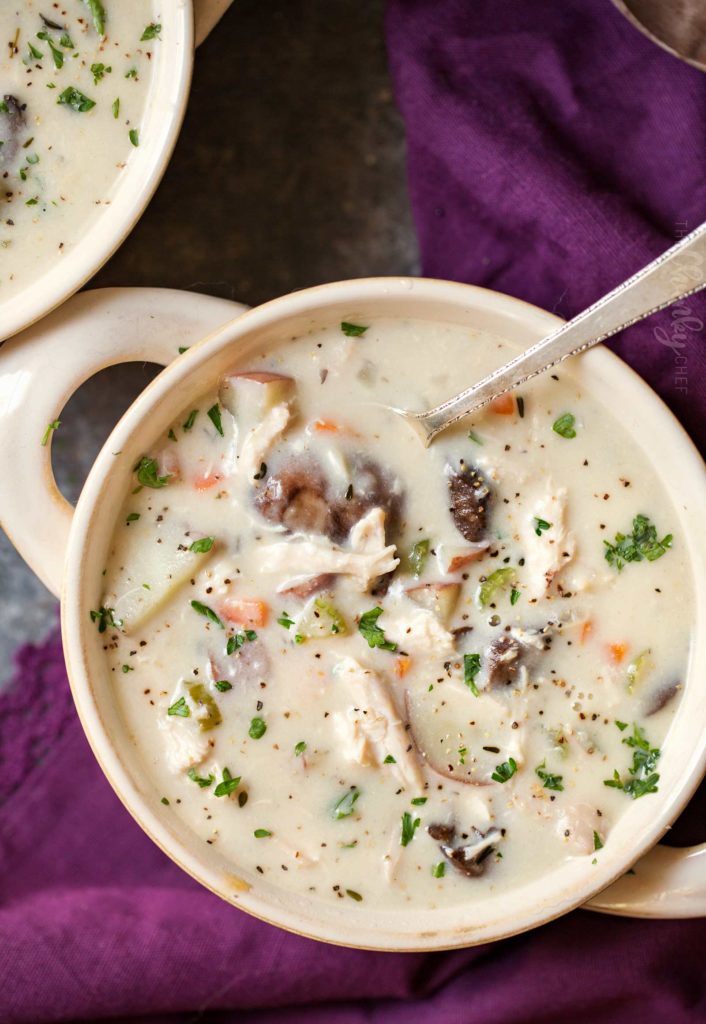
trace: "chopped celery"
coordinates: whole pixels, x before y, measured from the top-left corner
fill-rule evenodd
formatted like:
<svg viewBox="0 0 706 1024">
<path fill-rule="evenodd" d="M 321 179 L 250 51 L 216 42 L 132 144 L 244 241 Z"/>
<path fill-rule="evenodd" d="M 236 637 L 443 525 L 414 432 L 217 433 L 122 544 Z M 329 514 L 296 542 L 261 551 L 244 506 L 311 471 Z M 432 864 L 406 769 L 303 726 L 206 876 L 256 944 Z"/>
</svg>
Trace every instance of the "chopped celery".
<svg viewBox="0 0 706 1024">
<path fill-rule="evenodd" d="M 517 576 L 516 570 L 512 567 L 504 567 L 496 570 L 488 576 L 486 580 L 480 585 L 477 595 L 479 605 L 484 608 L 491 603 L 497 591 L 505 589 L 516 582 Z"/>
<path fill-rule="evenodd" d="M 195 717 L 199 724 L 200 731 L 208 731 L 221 723 L 222 719 L 218 706 L 203 684 L 199 683 L 195 683 L 188 686 L 189 697 L 197 707 Z"/>
</svg>

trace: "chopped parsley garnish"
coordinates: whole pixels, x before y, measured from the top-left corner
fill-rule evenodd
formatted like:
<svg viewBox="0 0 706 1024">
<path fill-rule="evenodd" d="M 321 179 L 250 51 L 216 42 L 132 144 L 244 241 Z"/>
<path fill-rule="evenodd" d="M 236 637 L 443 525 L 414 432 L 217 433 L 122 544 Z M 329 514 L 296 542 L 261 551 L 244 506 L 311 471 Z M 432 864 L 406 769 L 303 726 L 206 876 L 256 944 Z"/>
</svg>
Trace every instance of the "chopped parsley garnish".
<svg viewBox="0 0 706 1024">
<path fill-rule="evenodd" d="M 130 129 L 128 133 L 131 144 L 135 147 L 139 147 L 139 129 Z"/>
<path fill-rule="evenodd" d="M 112 111 L 114 119 L 118 119 L 120 111 L 120 99 L 116 98 L 112 105 Z"/>
<path fill-rule="evenodd" d="M 426 804 L 428 797 L 417 797 L 411 799 L 411 804 L 415 806 L 422 806 Z"/>
<path fill-rule="evenodd" d="M 627 727 L 628 723 L 617 720 L 615 720 L 615 723 L 617 727 L 621 732 L 625 730 Z"/>
<path fill-rule="evenodd" d="M 491 603 L 497 591 L 504 589 L 516 582 L 517 573 L 513 567 L 504 567 L 496 570 L 489 575 L 480 585 L 478 592 L 478 601 L 481 607 L 485 607 Z"/>
<path fill-rule="evenodd" d="M 148 41 L 159 37 L 162 28 L 161 24 L 150 23 L 144 30 L 140 38 L 140 41 Z"/>
<path fill-rule="evenodd" d="M 343 795 L 333 806 L 332 815 L 335 820 L 340 820 L 348 817 L 353 814 L 355 805 L 360 795 L 360 791 L 355 787 Z"/>
<path fill-rule="evenodd" d="M 57 104 L 66 106 L 77 112 L 88 112 L 96 105 L 94 101 L 74 87 L 67 87 L 58 97 Z"/>
<path fill-rule="evenodd" d="M 124 75 L 125 79 L 133 79 L 137 80 L 138 77 L 137 68 L 133 67 L 127 71 Z"/>
<path fill-rule="evenodd" d="M 102 606 L 97 610 L 91 610 L 90 615 L 91 621 L 97 623 L 98 633 L 104 633 L 108 627 L 115 628 L 121 631 L 123 624 L 123 620 L 115 616 L 114 608 Z"/>
<path fill-rule="evenodd" d="M 211 550 L 215 541 L 215 537 L 211 536 L 198 539 L 191 544 L 189 550 L 195 553 L 206 553 Z"/>
<path fill-rule="evenodd" d="M 129 672 L 134 671 L 133 667 L 127 664 L 123 664 L 121 668 L 123 673 L 126 674 Z"/>
<path fill-rule="evenodd" d="M 553 424 L 552 430 L 566 439 L 572 439 L 576 437 L 575 422 L 575 416 L 567 412 L 558 417 Z"/>
<path fill-rule="evenodd" d="M 627 777 L 623 779 L 616 768 L 612 779 L 604 780 L 604 785 L 624 791 L 633 799 L 637 799 L 647 794 L 657 792 L 658 788 L 657 784 L 660 777 L 654 770 L 660 757 L 661 751 L 657 748 L 652 748 L 643 732 L 637 724 L 633 724 L 633 734 L 625 738 L 621 741 L 633 749 L 633 760 Z"/>
<path fill-rule="evenodd" d="M 267 730 L 266 722 L 260 717 L 254 717 L 251 721 L 248 733 L 251 738 L 257 740 L 263 737 Z"/>
<path fill-rule="evenodd" d="M 190 602 L 192 608 L 199 614 L 205 617 L 220 628 L 225 629 L 224 624 L 214 611 L 209 607 L 195 599 Z"/>
<path fill-rule="evenodd" d="M 226 648 L 226 655 L 231 656 L 243 647 L 246 641 L 252 642 L 257 639 L 257 633 L 253 630 L 247 629 L 242 632 L 239 632 L 228 637 Z"/>
<path fill-rule="evenodd" d="M 268 837 L 272 836 L 272 832 L 266 829 L 262 828 L 258 828 L 253 832 L 254 837 L 259 839 Z"/>
<path fill-rule="evenodd" d="M 219 692 L 226 692 L 232 689 L 232 685 L 229 681 L 225 680 L 217 680 L 214 685 Z"/>
<path fill-rule="evenodd" d="M 177 440 L 176 434 L 175 434 L 173 429 L 170 428 L 167 435 L 168 439 L 174 442 L 178 441 Z"/>
<path fill-rule="evenodd" d="M 491 777 L 495 782 L 504 783 L 514 776 L 517 771 L 517 765 L 515 760 L 511 757 L 505 762 L 496 766 L 496 770 L 492 773 Z"/>
<path fill-rule="evenodd" d="M 440 878 L 444 877 L 445 873 L 445 862 L 440 862 L 434 865 L 433 865 L 431 870 L 433 878 Z"/>
<path fill-rule="evenodd" d="M 464 683 L 470 689 L 474 696 L 479 697 L 479 691 L 475 681 L 481 666 L 481 658 L 479 654 L 474 653 L 472 654 L 464 654 L 463 660 L 464 676 Z"/>
<path fill-rule="evenodd" d="M 31 59 L 37 60 L 41 60 L 43 57 L 43 53 L 40 51 L 30 42 L 28 45 L 29 55 Z"/>
<path fill-rule="evenodd" d="M 422 539 L 414 544 L 409 553 L 408 558 L 409 567 L 414 576 L 417 578 L 422 575 L 429 553 L 430 547 L 430 541 L 427 539 Z"/>
<path fill-rule="evenodd" d="M 167 713 L 169 716 L 186 717 L 191 717 L 191 711 L 184 696 L 180 696 L 173 704 L 168 707 Z"/>
<path fill-rule="evenodd" d="M 44 448 L 47 444 L 54 431 L 58 429 L 61 423 L 60 419 L 49 422 L 47 426 L 41 441 L 41 444 Z"/>
<path fill-rule="evenodd" d="M 47 32 L 44 31 L 37 33 L 37 37 L 48 44 L 56 68 L 59 69 L 63 68 L 64 62 L 64 56 Z M 67 40 L 71 43 L 70 38 L 66 36 Z M 72 44 L 67 48 L 73 48 Z M 30 44 L 30 50 L 34 49 Z"/>
<path fill-rule="evenodd" d="M 95 30 L 99 36 L 105 35 L 105 11 L 101 0 L 83 0 L 91 14 Z"/>
<path fill-rule="evenodd" d="M 479 445 L 483 446 L 483 441 L 475 432 L 471 430 L 468 434 L 468 439 Z"/>
<path fill-rule="evenodd" d="M 361 634 L 367 642 L 370 648 L 378 648 L 394 652 L 397 650 L 397 644 L 385 639 L 384 630 L 377 625 L 377 620 L 383 612 L 382 608 L 378 606 L 362 614 L 359 621 L 358 628 Z"/>
<path fill-rule="evenodd" d="M 137 479 L 140 485 L 156 489 L 166 486 L 172 478 L 172 474 L 166 474 L 163 476 L 159 476 L 157 459 L 144 456 L 134 467 L 134 471 L 137 475 Z"/>
<path fill-rule="evenodd" d="M 510 596 L 510 602 L 513 606 L 517 603 L 521 596 L 521 592 L 515 588 L 512 588 Z"/>
<path fill-rule="evenodd" d="M 537 536 L 541 536 L 543 532 L 550 529 L 554 525 L 539 517 L 534 517 L 535 524 L 534 531 Z"/>
<path fill-rule="evenodd" d="M 544 760 L 535 770 L 536 775 L 542 780 L 544 788 L 555 791 L 563 791 L 563 776 L 549 773 L 545 769 L 546 764 Z"/>
<path fill-rule="evenodd" d="M 290 618 L 286 612 L 283 612 L 281 616 L 275 621 L 282 626 L 287 629 L 291 628 L 292 625 L 294 625 L 294 620 Z"/>
<path fill-rule="evenodd" d="M 401 824 L 400 845 L 405 847 L 413 840 L 416 830 L 421 824 L 421 818 L 413 818 L 409 811 L 402 814 Z"/>
<path fill-rule="evenodd" d="M 199 409 L 193 409 L 189 414 L 186 420 L 183 424 L 183 429 L 186 431 L 191 430 L 194 425 L 196 419 L 198 415 Z"/>
<path fill-rule="evenodd" d="M 132 512 L 127 515 L 126 519 L 126 523 L 129 523 L 137 521 L 141 518 L 141 513 Z"/>
<path fill-rule="evenodd" d="M 305 741 L 299 741 L 294 748 L 294 752 L 295 756 L 299 756 L 303 755 L 307 748 L 307 745 Z"/>
<path fill-rule="evenodd" d="M 94 79 L 94 84 L 98 84 L 105 76 L 105 74 L 112 72 L 112 67 L 104 65 L 103 63 L 93 63 L 90 69 Z"/>
<path fill-rule="evenodd" d="M 241 781 L 241 777 L 233 777 L 226 766 L 223 770 L 222 781 L 215 787 L 214 794 L 217 797 L 228 796 L 234 792 L 238 787 Z"/>
<path fill-rule="evenodd" d="M 161 803 L 166 806 L 169 806 L 170 801 L 166 797 L 162 796 L 160 800 Z"/>
<path fill-rule="evenodd" d="M 604 555 L 609 564 L 620 572 L 626 562 L 636 562 L 644 560 L 654 561 L 660 558 L 672 546 L 673 534 L 667 534 L 659 541 L 656 529 L 647 516 L 639 514 L 633 518 L 632 532 L 628 535 L 621 533 L 616 533 L 614 544 L 604 540 L 605 550 Z"/>
<path fill-rule="evenodd" d="M 397 764 L 396 760 L 392 755 L 388 754 L 384 759 L 383 764 Z"/>
<path fill-rule="evenodd" d="M 339 325 L 344 335 L 351 337 L 358 337 L 363 335 L 368 330 L 368 326 L 364 326 L 344 321 Z"/>
<path fill-rule="evenodd" d="M 593 836 L 594 852 L 603 848 L 604 844 L 598 832 L 594 830 L 593 832 Z"/>
<path fill-rule="evenodd" d="M 178 348 L 178 352 L 179 354 L 183 354 L 187 351 L 189 350 L 190 346 L 179 346 Z"/>
<path fill-rule="evenodd" d="M 362 895 L 356 891 L 351 889 L 346 889 L 346 894 L 351 898 L 358 902 L 362 901 L 363 899 Z"/>
<path fill-rule="evenodd" d="M 187 771 L 187 776 L 201 788 L 207 788 L 215 781 L 215 777 L 211 773 L 206 777 L 199 776 L 193 767 Z"/>
<path fill-rule="evenodd" d="M 221 412 L 218 403 L 216 403 L 208 410 L 207 414 L 217 431 L 223 437 L 224 433 L 222 425 Z"/>
</svg>

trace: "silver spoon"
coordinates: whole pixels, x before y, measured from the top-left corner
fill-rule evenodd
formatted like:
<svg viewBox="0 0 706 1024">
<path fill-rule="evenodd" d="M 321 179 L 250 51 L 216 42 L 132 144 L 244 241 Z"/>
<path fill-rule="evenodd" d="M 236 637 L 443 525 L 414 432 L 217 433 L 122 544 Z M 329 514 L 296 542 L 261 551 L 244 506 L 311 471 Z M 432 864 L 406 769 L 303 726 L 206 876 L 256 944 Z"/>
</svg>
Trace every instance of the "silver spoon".
<svg viewBox="0 0 706 1024">
<path fill-rule="evenodd" d="M 568 357 L 578 354 L 674 302 L 706 287 L 706 221 L 675 245 L 584 311 L 524 352 L 471 387 L 430 410 L 422 413 L 391 407 L 393 411 L 406 420 L 427 448 L 436 435 L 459 420 L 483 407 L 497 397 L 556 365 Z"/>
</svg>

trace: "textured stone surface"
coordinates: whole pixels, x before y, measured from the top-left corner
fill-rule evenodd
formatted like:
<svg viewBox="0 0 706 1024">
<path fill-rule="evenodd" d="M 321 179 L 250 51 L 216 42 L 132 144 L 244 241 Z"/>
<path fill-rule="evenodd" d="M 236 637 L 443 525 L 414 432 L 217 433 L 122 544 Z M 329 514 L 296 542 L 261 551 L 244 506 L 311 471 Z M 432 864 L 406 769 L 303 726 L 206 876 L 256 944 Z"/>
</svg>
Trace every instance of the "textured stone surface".
<svg viewBox="0 0 706 1024">
<path fill-rule="evenodd" d="M 191 289 L 255 304 L 291 290 L 346 277 L 417 272 L 417 252 L 408 209 L 402 126 L 392 100 L 382 33 L 382 3 L 345 0 L 283 0 L 265 5 L 257 0 L 237 0 L 217 30 L 197 54 L 189 110 L 171 165 L 148 210 L 125 245 L 96 277 L 91 286 L 162 286 Z M 75 499 L 92 461 L 115 421 L 151 376 L 151 367 L 129 366 L 107 370 L 83 387 L 65 409 L 54 443 L 54 464 L 63 493 Z M 54 622 L 56 602 L 31 575 L 0 531 L 0 683 L 10 675 L 9 655 L 21 640 L 41 637 Z"/>
</svg>

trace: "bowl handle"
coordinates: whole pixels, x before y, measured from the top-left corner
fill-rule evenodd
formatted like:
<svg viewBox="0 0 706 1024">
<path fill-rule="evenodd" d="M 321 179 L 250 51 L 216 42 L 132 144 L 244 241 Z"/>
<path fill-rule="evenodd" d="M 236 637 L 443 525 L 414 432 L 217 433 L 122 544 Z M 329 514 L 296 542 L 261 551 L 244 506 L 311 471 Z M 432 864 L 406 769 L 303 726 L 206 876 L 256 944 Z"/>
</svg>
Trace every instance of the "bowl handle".
<svg viewBox="0 0 706 1024">
<path fill-rule="evenodd" d="M 706 844 L 683 848 L 679 848 L 657 845 L 636 864 L 634 868 L 585 905 L 587 909 L 623 916 L 653 918 L 682 918 L 706 916 Z"/>
<path fill-rule="evenodd" d="M 104 289 L 80 293 L 45 320 L 13 338 L 0 349 L 0 523 L 19 553 L 52 593 L 59 596 L 73 508 L 57 488 L 51 464 L 52 423 L 56 423 L 67 400 L 87 379 L 108 366 L 134 361 L 156 362 L 164 367 L 179 355 L 179 347 L 187 347 L 246 310 L 240 304 L 196 294 L 162 289 Z"/>
<path fill-rule="evenodd" d="M 200 46 L 231 5 L 232 0 L 193 0 L 194 6 L 194 42 L 196 47 Z"/>
</svg>

